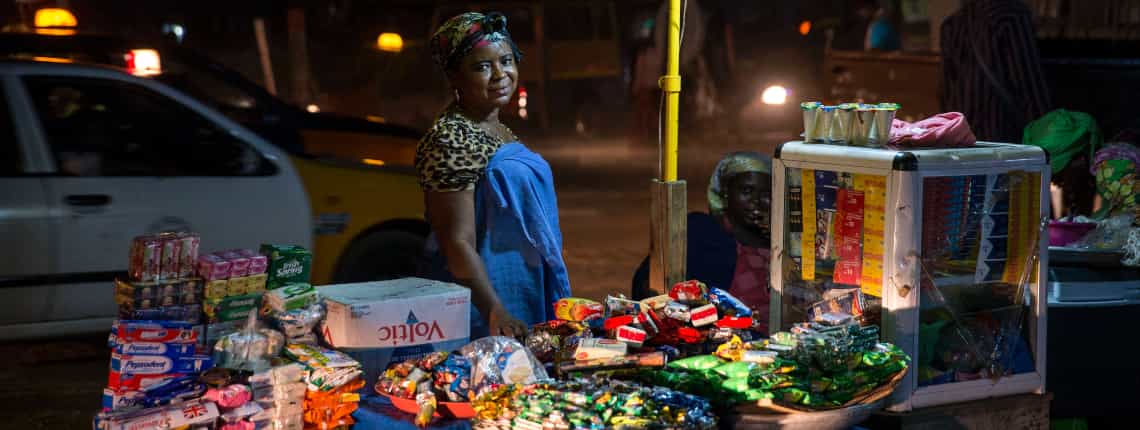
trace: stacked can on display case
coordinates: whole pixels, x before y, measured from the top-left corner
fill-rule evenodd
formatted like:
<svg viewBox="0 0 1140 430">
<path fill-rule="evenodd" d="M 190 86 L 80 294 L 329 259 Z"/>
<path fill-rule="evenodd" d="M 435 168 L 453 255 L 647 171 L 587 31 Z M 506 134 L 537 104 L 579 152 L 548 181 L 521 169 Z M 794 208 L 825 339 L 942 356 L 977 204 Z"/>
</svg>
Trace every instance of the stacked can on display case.
<svg viewBox="0 0 1140 430">
<path fill-rule="evenodd" d="M 893 397 L 891 409 L 902 410 L 1017 393 L 1044 391 L 1045 320 L 1044 271 L 1047 264 L 1042 228 L 1046 213 L 1050 169 L 1044 153 L 1037 147 L 980 142 L 971 148 L 899 150 L 788 142 L 777 149 L 773 168 L 773 228 L 771 324 L 774 330 L 789 328 L 795 323 L 835 309 L 861 318 L 865 324 L 880 325 L 884 339 L 897 345 L 916 361 Z"/>
</svg>

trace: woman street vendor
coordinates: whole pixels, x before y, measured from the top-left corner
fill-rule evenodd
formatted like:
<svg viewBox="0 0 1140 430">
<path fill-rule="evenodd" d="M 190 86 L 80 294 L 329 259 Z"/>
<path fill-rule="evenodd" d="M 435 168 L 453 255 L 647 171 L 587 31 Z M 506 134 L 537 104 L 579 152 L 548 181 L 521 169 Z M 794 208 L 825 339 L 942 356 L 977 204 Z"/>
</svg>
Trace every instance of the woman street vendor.
<svg viewBox="0 0 1140 430">
<path fill-rule="evenodd" d="M 518 85 L 518 64 L 522 55 L 507 30 L 507 19 L 499 13 L 484 14 L 471 12 L 452 17 L 437 30 L 431 41 L 434 61 L 445 73 L 455 96 L 419 143 L 415 163 L 425 198 L 426 214 L 433 231 L 427 250 L 431 264 L 424 276 L 455 282 L 472 289 L 472 339 L 490 335 L 525 336 L 528 326 L 554 319 L 552 304 L 570 294 L 569 281 L 562 255 L 562 239 L 552 175 L 549 166 L 539 155 L 527 149 L 499 118 L 500 109 L 509 103 Z"/>
</svg>

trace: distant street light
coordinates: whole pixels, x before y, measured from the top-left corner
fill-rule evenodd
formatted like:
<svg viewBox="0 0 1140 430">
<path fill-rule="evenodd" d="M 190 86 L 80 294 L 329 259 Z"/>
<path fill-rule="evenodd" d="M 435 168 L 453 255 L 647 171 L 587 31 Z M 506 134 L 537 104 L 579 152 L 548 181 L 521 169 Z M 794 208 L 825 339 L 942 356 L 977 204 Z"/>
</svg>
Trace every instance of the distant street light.
<svg viewBox="0 0 1140 430">
<path fill-rule="evenodd" d="M 377 40 L 377 46 L 381 51 L 392 52 L 396 53 L 401 52 L 404 46 L 404 42 L 401 36 L 397 33 L 392 33 L 386 32 L 380 34 Z"/>
<path fill-rule="evenodd" d="M 768 87 L 764 90 L 761 96 L 761 99 L 764 104 L 773 105 L 785 105 L 788 94 L 787 88 L 777 85 Z"/>
</svg>

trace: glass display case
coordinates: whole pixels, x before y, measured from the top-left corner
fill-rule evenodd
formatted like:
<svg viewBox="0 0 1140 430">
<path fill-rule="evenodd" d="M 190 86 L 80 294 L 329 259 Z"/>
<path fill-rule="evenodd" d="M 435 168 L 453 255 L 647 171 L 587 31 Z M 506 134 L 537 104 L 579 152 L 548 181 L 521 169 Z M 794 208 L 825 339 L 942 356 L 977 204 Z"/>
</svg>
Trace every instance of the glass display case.
<svg viewBox="0 0 1140 430">
<path fill-rule="evenodd" d="M 914 150 L 879 149 L 790 142 L 779 146 L 774 157 L 772 224 L 773 229 L 771 327 L 779 330 L 834 310 L 854 314 L 865 324 L 880 326 L 883 339 L 898 345 L 913 359 L 910 371 L 891 399 L 890 409 L 896 411 L 1018 393 L 1043 392 L 1045 377 L 1045 342 L 1047 237 L 1049 166 L 1045 153 L 1038 147 L 980 142 L 973 148 Z"/>
</svg>

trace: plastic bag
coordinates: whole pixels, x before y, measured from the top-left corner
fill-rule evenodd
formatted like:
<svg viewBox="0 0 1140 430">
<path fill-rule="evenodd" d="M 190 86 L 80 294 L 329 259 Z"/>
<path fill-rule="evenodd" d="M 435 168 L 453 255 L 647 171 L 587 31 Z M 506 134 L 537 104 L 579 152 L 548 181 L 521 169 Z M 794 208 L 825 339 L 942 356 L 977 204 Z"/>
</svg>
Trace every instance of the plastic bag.
<svg viewBox="0 0 1140 430">
<path fill-rule="evenodd" d="M 316 303 L 310 306 L 283 312 L 275 312 L 272 316 L 278 327 L 292 343 L 316 344 L 316 337 L 314 334 L 314 329 L 324 318 L 326 314 L 323 303 Z"/>
<path fill-rule="evenodd" d="M 269 368 L 271 364 L 270 360 L 278 355 L 284 345 L 284 337 L 281 333 L 271 329 L 259 327 L 256 313 L 250 313 L 246 325 L 241 331 L 224 336 L 214 345 L 214 357 L 217 367 L 244 370 L 257 371 Z"/>
<path fill-rule="evenodd" d="M 503 384 L 528 384 L 540 380 L 548 379 L 548 375 L 542 365 L 530 350 L 514 339 L 500 336 L 493 336 L 480 339 L 472 342 L 460 349 L 460 353 L 470 361 L 472 369 L 472 387 L 478 396 L 489 391 L 496 385 Z"/>
<path fill-rule="evenodd" d="M 1069 247 L 1083 249 L 1090 249 L 1111 250 L 1122 249 L 1128 240 L 1132 225 L 1135 218 L 1132 214 L 1125 214 L 1111 217 L 1100 222 L 1095 229 L 1080 240 L 1069 245 Z"/>
</svg>

